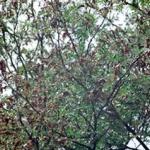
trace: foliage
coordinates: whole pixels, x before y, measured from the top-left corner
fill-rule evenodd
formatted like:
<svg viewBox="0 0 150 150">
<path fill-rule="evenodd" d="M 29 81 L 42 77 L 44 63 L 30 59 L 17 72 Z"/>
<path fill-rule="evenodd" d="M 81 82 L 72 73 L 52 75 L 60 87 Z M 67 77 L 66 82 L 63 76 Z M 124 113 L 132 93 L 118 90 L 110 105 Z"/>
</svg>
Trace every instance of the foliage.
<svg viewBox="0 0 150 150">
<path fill-rule="evenodd" d="M 150 89 L 149 85 L 150 81 L 149 74 L 150 76 L 150 22 L 149 18 L 150 12 L 149 8 L 150 4 L 148 0 L 134 0 L 131 2 L 124 0 L 120 1 L 116 0 L 71 1 L 61 1 L 57 0 L 53 1 L 46 0 L 42 1 L 14 0 L 1 1 L 0 30 L 0 87 L 1 96 L 0 105 L 0 149 L 27 150 L 47 150 L 51 149 L 80 150 L 118 150 L 133 149 L 128 146 L 129 139 L 136 138 L 142 147 L 147 150 L 149 149 L 146 143 L 150 142 L 148 138 L 150 134 L 150 128 L 149 124 L 150 118 Z M 125 17 L 124 22 L 118 22 L 121 17 Z"/>
</svg>

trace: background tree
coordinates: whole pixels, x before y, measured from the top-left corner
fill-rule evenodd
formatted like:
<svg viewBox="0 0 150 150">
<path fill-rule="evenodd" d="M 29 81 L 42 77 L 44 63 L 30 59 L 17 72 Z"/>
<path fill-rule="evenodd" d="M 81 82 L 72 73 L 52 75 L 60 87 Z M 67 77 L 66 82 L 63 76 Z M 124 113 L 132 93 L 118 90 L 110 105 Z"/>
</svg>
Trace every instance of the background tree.
<svg viewBox="0 0 150 150">
<path fill-rule="evenodd" d="M 149 26 L 150 4 L 148 0 L 134 0 L 130 2 L 125 0 L 120 1 L 114 0 L 98 0 L 92 1 L 88 0 L 80 1 L 61 1 L 57 0 L 53 1 L 46 0 L 42 1 L 11 0 L 1 1 L 0 30 L 1 30 L 0 43 L 0 74 L 0 90 L 1 94 L 0 109 L 0 148 L 5 149 L 46 150 L 63 148 L 67 150 L 103 150 L 114 149 L 118 150 L 133 149 L 128 146 L 130 139 L 135 138 L 145 150 L 149 149 L 147 145 L 150 142 L 148 138 L 150 131 L 149 120 L 150 122 L 150 89 L 149 85 L 150 81 L 150 64 L 149 60 L 150 54 L 150 30 Z M 121 17 L 125 17 L 124 22 L 117 22 Z"/>
</svg>

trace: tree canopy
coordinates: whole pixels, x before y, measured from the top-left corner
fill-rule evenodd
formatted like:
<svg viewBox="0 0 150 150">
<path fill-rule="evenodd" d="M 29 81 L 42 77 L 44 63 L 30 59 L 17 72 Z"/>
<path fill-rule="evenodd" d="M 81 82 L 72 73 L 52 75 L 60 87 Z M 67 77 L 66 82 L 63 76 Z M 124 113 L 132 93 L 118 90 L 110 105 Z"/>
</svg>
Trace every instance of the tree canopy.
<svg viewBox="0 0 150 150">
<path fill-rule="evenodd" d="M 148 143 L 150 143 L 150 72 L 150 0 L 80 0 L 82 1 L 66 0 L 1 0 L 0 5 L 0 90 L 1 94 L 0 99 L 0 149 L 5 150 L 109 150 L 138 150 L 138 148 L 132 148 L 127 144 L 131 139 L 135 138 L 143 149 L 149 150 Z"/>
</svg>

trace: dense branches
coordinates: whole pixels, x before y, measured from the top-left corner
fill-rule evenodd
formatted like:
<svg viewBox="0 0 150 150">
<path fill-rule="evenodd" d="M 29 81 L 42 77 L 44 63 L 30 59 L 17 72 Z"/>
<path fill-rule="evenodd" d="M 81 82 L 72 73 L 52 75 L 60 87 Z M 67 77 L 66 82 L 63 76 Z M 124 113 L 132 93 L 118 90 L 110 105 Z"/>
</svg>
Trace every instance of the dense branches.
<svg viewBox="0 0 150 150">
<path fill-rule="evenodd" d="M 50 0 L 38 1 L 11 0 L 1 2 L 0 31 L 0 90 L 1 94 L 0 107 L 0 149 L 49 150 L 47 149 L 84 150 L 114 150 L 137 149 L 127 143 L 134 137 L 145 150 L 149 149 L 148 145 L 149 141 L 150 101 L 149 77 L 150 73 L 149 18 L 149 3 L 145 0 L 129 2 L 124 0 L 120 1 L 89 1 L 80 1 L 78 2 L 70 0 L 65 2 L 61 1 L 48 1 Z M 121 17 L 126 18 L 121 22 Z"/>
</svg>

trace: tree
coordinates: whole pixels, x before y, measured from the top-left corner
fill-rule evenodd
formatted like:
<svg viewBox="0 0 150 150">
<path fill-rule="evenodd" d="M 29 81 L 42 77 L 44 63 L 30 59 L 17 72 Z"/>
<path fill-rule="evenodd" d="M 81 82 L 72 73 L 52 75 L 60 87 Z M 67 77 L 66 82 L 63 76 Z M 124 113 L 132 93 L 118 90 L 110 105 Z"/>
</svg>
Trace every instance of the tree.
<svg viewBox="0 0 150 150">
<path fill-rule="evenodd" d="M 128 146 L 129 140 L 134 137 L 145 150 L 149 149 L 147 145 L 150 132 L 150 128 L 149 124 L 150 118 L 150 90 L 149 86 L 150 80 L 149 76 L 150 74 L 150 39 L 149 16 L 150 12 L 149 8 L 150 4 L 148 0 L 134 0 L 131 2 L 124 0 L 120 1 L 114 0 L 107 0 L 61 1 L 57 0 L 53 1 L 46 0 L 42 1 L 10 0 L 1 2 L 1 8 L 0 27 L 1 33 L 0 42 L 1 50 L 0 71 L 1 75 L 0 80 L 0 90 L 1 94 L 0 109 L 1 116 L 0 117 L 0 149 L 48 150 L 51 149 L 80 150 L 118 150 L 133 149 Z M 126 17 L 124 22 L 117 23 L 117 17 Z M 9 95 L 7 91 L 11 91 Z"/>
</svg>

